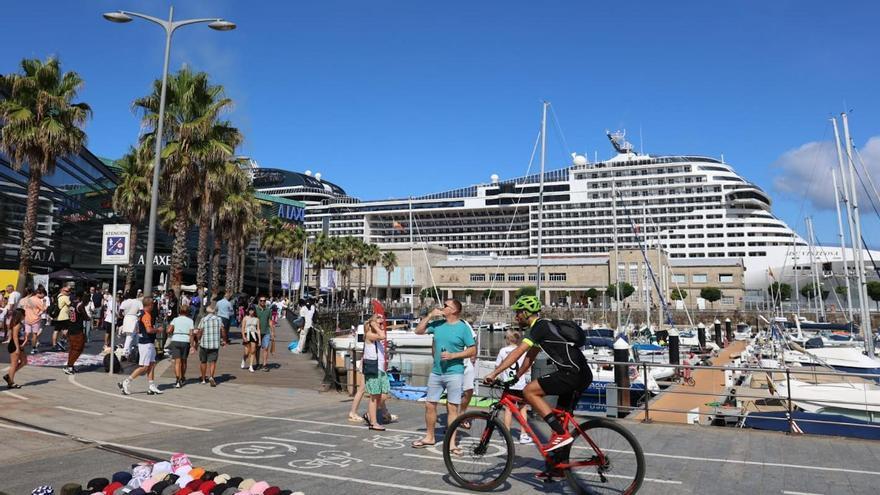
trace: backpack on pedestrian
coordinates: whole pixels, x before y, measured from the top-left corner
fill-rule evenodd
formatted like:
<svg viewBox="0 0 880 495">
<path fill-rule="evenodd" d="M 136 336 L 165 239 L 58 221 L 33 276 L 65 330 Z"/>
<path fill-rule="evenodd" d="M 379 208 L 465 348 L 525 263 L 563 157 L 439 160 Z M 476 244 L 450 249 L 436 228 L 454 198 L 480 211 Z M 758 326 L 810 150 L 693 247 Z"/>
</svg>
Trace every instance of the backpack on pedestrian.
<svg viewBox="0 0 880 495">
<path fill-rule="evenodd" d="M 53 320 L 57 319 L 60 313 L 60 306 L 58 305 L 57 298 L 54 298 L 46 311 L 47 315 Z"/>
</svg>

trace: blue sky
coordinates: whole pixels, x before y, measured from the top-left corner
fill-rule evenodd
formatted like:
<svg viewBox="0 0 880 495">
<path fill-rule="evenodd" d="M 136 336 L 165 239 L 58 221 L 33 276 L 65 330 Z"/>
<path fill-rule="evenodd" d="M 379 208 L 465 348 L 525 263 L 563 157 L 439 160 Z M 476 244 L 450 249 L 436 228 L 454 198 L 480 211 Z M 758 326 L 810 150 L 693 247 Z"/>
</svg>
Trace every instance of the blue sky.
<svg viewBox="0 0 880 495">
<path fill-rule="evenodd" d="M 247 137 L 240 153 L 253 157 L 263 166 L 318 171 L 359 198 L 376 199 L 439 191 L 485 181 L 494 172 L 503 178 L 524 175 L 539 124 L 541 99 L 551 100 L 559 124 L 551 127 L 547 167 L 567 166 L 570 151 L 611 156 L 604 130 L 626 128 L 632 141 L 649 153 L 719 155 L 774 196 L 774 212 L 803 233 L 803 214 L 814 215 L 821 241 L 832 243 L 837 233 L 834 212 L 829 209 L 826 170 L 834 164 L 826 143 L 831 135 L 829 116 L 851 108 L 853 136 L 877 178 L 880 171 L 880 138 L 868 147 L 870 137 L 880 136 L 880 65 L 875 63 L 880 31 L 875 28 L 880 9 L 876 2 L 779 1 L 699 2 L 370 1 L 273 2 L 197 1 L 176 1 L 176 17 L 225 17 L 239 24 L 238 30 L 221 34 L 201 26 L 186 27 L 174 36 L 172 69 L 185 63 L 210 73 L 237 104 L 229 116 Z M 146 93 L 161 69 L 163 37 L 159 28 L 143 21 L 117 26 L 101 19 L 101 12 L 123 8 L 166 17 L 171 2 L 109 0 L 75 1 L 5 2 L 4 47 L 0 54 L 0 73 L 15 71 L 20 58 L 60 55 L 65 69 L 78 71 L 87 83 L 80 98 L 92 105 L 95 117 L 88 123 L 89 149 L 101 156 L 117 157 L 138 138 L 139 122 L 130 109 L 131 100 Z M 876 216 L 870 214 L 865 231 L 870 245 L 880 245 Z"/>
</svg>

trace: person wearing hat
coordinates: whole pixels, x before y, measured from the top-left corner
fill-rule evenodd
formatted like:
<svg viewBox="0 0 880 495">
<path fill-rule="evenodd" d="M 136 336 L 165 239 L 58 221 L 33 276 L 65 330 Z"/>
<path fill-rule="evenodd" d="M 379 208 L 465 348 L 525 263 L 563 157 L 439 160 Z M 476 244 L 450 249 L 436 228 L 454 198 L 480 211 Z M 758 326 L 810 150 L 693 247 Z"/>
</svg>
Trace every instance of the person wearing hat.
<svg viewBox="0 0 880 495">
<path fill-rule="evenodd" d="M 219 348 L 225 344 L 221 337 L 222 336 L 223 322 L 221 318 L 215 314 L 217 309 L 212 303 L 205 308 L 207 314 L 199 323 L 193 339 L 198 343 L 201 383 L 209 383 L 211 387 L 216 387 L 216 383 L 214 378 L 219 352 Z"/>
</svg>

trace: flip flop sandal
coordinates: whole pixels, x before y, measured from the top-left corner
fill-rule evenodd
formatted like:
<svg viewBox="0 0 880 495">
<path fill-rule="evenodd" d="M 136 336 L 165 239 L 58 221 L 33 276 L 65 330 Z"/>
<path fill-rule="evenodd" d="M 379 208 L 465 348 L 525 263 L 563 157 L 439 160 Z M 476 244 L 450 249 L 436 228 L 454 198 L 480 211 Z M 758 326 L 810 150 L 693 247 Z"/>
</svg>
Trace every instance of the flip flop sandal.
<svg viewBox="0 0 880 495">
<path fill-rule="evenodd" d="M 472 425 L 471 422 L 472 421 L 462 421 L 460 424 L 461 429 L 470 430 Z"/>
<path fill-rule="evenodd" d="M 435 442 L 425 442 L 422 440 L 418 440 L 413 442 L 412 442 L 411 446 L 412 448 L 421 449 L 430 447 L 435 445 L 437 443 Z"/>
<path fill-rule="evenodd" d="M 8 389 L 20 389 L 22 388 L 21 385 L 17 384 L 10 384 L 9 386 L 8 384 Z"/>
<path fill-rule="evenodd" d="M 369 425 L 369 430 L 378 431 L 386 431 L 386 428 L 380 425 Z"/>
<path fill-rule="evenodd" d="M 364 419 L 360 417 L 355 414 L 349 414 L 348 419 L 349 422 L 358 423 L 362 423 Z"/>
</svg>

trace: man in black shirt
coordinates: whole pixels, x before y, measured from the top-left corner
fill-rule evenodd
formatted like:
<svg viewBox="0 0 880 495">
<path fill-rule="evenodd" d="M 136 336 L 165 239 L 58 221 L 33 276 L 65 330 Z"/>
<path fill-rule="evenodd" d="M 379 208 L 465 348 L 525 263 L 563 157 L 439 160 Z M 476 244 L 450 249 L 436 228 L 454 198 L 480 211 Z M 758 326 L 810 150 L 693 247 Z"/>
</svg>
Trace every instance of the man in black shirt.
<svg viewBox="0 0 880 495">
<path fill-rule="evenodd" d="M 537 354 L 543 349 L 550 359 L 557 367 L 557 371 L 532 380 L 523 391 L 523 396 L 537 414 L 545 420 L 554 432 L 545 450 L 553 451 L 572 443 L 573 437 L 565 429 L 557 416 L 552 413 L 552 409 L 544 399 L 544 395 L 558 395 L 557 408 L 571 410 L 582 391 L 592 382 L 592 374 L 584 356 L 576 343 L 563 337 L 551 321 L 540 318 L 541 302 L 536 296 L 521 296 L 512 307 L 516 312 L 515 318 L 520 327 L 528 330 L 528 335 L 517 348 L 513 350 L 499 366 L 484 378 L 486 383 L 492 383 L 500 373 L 515 364 L 522 355 L 527 354 L 523 365 L 517 372 L 516 380 L 523 375 L 531 366 Z"/>
</svg>

